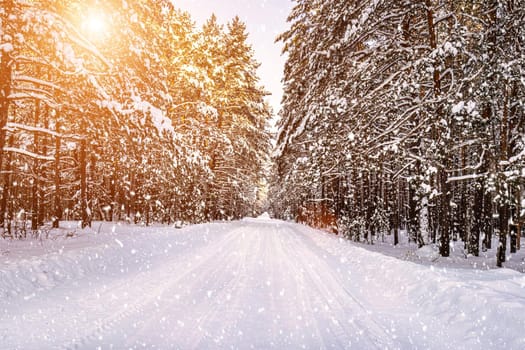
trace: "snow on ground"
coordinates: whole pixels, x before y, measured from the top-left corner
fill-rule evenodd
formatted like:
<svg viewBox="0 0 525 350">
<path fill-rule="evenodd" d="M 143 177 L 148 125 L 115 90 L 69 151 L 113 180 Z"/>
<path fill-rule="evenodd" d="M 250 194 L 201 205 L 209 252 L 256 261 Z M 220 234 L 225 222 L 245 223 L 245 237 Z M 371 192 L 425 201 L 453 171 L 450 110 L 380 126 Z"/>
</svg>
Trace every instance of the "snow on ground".
<svg viewBox="0 0 525 350">
<path fill-rule="evenodd" d="M 455 269 L 417 264 L 367 250 L 338 237 L 295 224 L 260 217 L 236 222 L 199 225 L 178 229 L 163 227 L 140 227 L 124 224 L 96 223 L 91 230 L 80 231 L 71 226 L 43 241 L 20 241 L 0 240 L 0 349 L 232 349 L 315 349 L 525 349 L 525 276 L 517 271 L 506 269 L 491 270 Z"/>
<path fill-rule="evenodd" d="M 414 242 L 409 242 L 405 231 L 400 232 L 399 243 L 396 247 L 392 244 L 394 239 L 393 235 L 386 235 L 375 240 L 373 246 L 364 242 L 357 245 L 368 250 L 377 252 L 404 260 L 410 261 L 429 266 L 441 267 L 479 269 L 485 270 L 490 269 L 499 269 L 496 265 L 496 249 L 498 245 L 498 236 L 493 236 L 492 248 L 485 251 L 480 250 L 480 253 L 478 257 L 468 254 L 463 241 L 451 241 L 451 248 L 450 257 L 445 258 L 440 256 L 439 251 L 439 247 L 435 244 L 429 244 L 419 248 Z M 510 250 L 510 239 L 507 239 L 506 260 L 504 267 L 525 273 L 525 238 L 521 240 L 521 249 L 511 255 Z"/>
</svg>

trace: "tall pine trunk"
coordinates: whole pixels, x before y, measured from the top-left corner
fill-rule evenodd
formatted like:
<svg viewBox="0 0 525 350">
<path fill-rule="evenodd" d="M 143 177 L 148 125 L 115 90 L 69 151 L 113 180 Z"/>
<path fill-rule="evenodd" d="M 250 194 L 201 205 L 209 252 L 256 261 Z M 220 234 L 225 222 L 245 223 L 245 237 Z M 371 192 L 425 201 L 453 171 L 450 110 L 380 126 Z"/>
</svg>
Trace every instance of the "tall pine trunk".
<svg viewBox="0 0 525 350">
<path fill-rule="evenodd" d="M 499 241 L 497 253 L 497 266 L 502 268 L 502 263 L 506 261 L 506 254 L 507 238 L 509 226 L 509 221 L 510 217 L 509 212 L 508 198 L 510 197 L 510 193 L 506 183 L 500 184 L 499 189 L 500 199 L 498 204 L 499 224 Z M 500 127 L 500 159 L 501 173 L 505 170 L 505 164 L 508 159 L 508 111 L 508 91 L 507 87 L 504 87 L 504 101 L 503 112 Z"/>
<path fill-rule="evenodd" d="M 478 181 L 475 187 L 474 192 L 473 217 L 473 223 L 468 242 L 468 253 L 475 256 L 479 256 L 479 242 L 481 235 L 483 231 L 484 220 L 483 215 L 483 211 L 484 187 L 482 181 Z"/>
<path fill-rule="evenodd" d="M 60 173 L 61 149 L 61 138 L 59 134 L 60 130 L 60 125 L 57 121 L 56 125 L 55 146 L 55 151 L 54 174 L 54 202 L 53 215 L 52 228 L 59 228 L 59 222 L 62 217 L 61 200 L 60 188 L 61 184 Z"/>
<path fill-rule="evenodd" d="M 6 144 L 6 134 L 5 127 L 7 123 L 9 114 L 9 107 L 10 103 L 8 98 L 11 92 L 12 80 L 12 58 L 7 50 L 1 50 L 0 60 L 0 172 L 3 170 L 5 153 L 4 155 L 4 148 Z M 0 21 L 2 28 L 3 35 L 7 36 L 9 33 L 3 28 L 7 28 L 8 22 L 9 22 L 13 6 L 13 0 L 7 0 L 3 2 L 4 11 L 1 16 Z M 3 226 L 6 213 L 6 208 L 9 184 L 4 181 L 4 187 L 2 193 L 2 203 L 0 206 L 0 226 Z"/>
<path fill-rule="evenodd" d="M 438 168 L 438 184 L 441 194 L 439 204 L 440 209 L 439 213 L 440 253 L 443 257 L 448 257 L 450 254 L 451 222 L 450 218 L 451 214 L 450 200 L 451 202 L 451 191 L 447 172 L 449 160 L 448 149 L 446 149 L 449 141 L 445 138 L 444 142 L 440 142 L 441 149 L 438 150 L 439 159 L 437 160 L 442 164 Z M 444 112 L 437 99 L 441 96 L 441 74 L 439 65 L 436 61 L 434 64 L 432 76 L 433 92 L 433 96 L 437 103 L 434 113 L 434 127 L 433 137 L 437 140 L 441 137 L 446 137 L 444 132 L 438 136 L 435 129 L 442 124 L 441 120 L 444 116 Z M 437 41 L 436 28 L 434 20 L 434 9 L 432 0 L 425 0 L 427 20 L 427 26 L 429 38 L 429 46 L 432 51 L 437 50 Z"/>
<path fill-rule="evenodd" d="M 39 224 L 38 216 L 39 212 L 39 208 L 41 204 L 41 199 L 39 195 L 40 183 L 40 161 L 35 158 L 34 163 L 33 176 L 31 190 L 32 201 L 31 208 L 31 229 L 34 231 L 38 230 Z M 39 127 L 40 119 L 41 107 L 40 100 L 36 99 L 35 104 L 34 119 L 35 127 Z M 38 133 L 34 132 L 34 142 L 33 149 L 35 154 L 39 154 L 39 140 Z"/>
<path fill-rule="evenodd" d="M 88 212 L 87 201 L 87 179 L 86 144 L 86 139 L 82 139 L 80 145 L 80 153 L 79 157 L 80 169 L 80 196 L 81 218 L 81 229 L 91 225 L 90 216 Z"/>
<path fill-rule="evenodd" d="M 6 157 L 5 167 L 3 177 L 3 186 L 2 197 L 0 203 L 1 223 L 0 227 L 4 227 L 4 234 L 6 230 L 10 235 L 12 235 L 11 228 L 11 214 L 8 209 L 9 207 L 10 194 L 12 185 L 12 181 L 11 176 L 12 171 L 11 162 L 12 154 L 8 153 Z M 9 139 L 9 144 L 12 144 L 13 140 L 13 135 L 11 135 Z"/>
</svg>

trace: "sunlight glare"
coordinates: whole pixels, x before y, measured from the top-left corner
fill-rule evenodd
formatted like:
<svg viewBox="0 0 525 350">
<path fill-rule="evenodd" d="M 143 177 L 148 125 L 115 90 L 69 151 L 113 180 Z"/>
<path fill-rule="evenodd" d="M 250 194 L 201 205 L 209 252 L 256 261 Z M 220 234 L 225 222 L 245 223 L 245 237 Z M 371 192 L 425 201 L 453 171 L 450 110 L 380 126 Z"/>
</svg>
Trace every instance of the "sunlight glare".
<svg viewBox="0 0 525 350">
<path fill-rule="evenodd" d="M 93 12 L 88 15 L 83 21 L 82 28 L 84 32 L 90 35 L 99 37 L 105 33 L 107 28 L 105 19 L 103 14 Z"/>
</svg>

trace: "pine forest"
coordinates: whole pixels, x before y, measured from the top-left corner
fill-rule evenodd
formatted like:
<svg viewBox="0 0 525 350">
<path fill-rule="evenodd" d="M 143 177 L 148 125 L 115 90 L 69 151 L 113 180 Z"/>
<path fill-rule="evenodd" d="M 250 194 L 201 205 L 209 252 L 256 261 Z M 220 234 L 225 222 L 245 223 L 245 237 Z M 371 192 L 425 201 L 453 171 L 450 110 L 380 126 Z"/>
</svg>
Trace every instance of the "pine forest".
<svg viewBox="0 0 525 350">
<path fill-rule="evenodd" d="M 177 10 L 170 1 L 103 1 L 94 14 L 89 1 L 62 0 L 48 1 L 8 0 L 1 2 L 0 123 L 0 151 L 1 185 L 0 222 L 5 237 L 31 234 L 50 221 L 57 227 L 59 220 L 82 220 L 83 227 L 93 220 L 126 220 L 134 222 L 195 222 L 240 218 L 260 209 L 260 189 L 269 158 L 270 136 L 266 126 L 272 113 L 264 99 L 267 93 L 259 84 L 256 72 L 258 64 L 248 43 L 245 24 L 237 17 L 222 26 L 213 15 L 201 28 L 197 28 L 188 13 Z M 101 31 L 94 30 L 102 13 L 111 24 L 111 29 Z M 31 231 L 25 228 L 30 221 Z"/>
<path fill-rule="evenodd" d="M 0 0 L 0 350 L 25 349 L 188 349 L 457 350 L 525 350 L 525 0 Z"/>
<path fill-rule="evenodd" d="M 507 245 L 513 253 L 517 248 L 525 212 L 525 2 L 520 0 L 453 1 L 439 0 L 348 1 L 298 0 L 289 18 L 290 28 L 278 38 L 284 45 L 288 58 L 285 66 L 284 93 L 279 123 L 271 197 L 273 210 L 281 218 L 293 217 L 313 225 L 330 228 L 351 240 L 372 242 L 385 234 L 392 234 L 396 245 L 400 229 L 407 230 L 411 240 L 420 246 L 437 242 L 441 256 L 449 256 L 451 240 L 464 242 L 468 253 L 474 255 L 493 246 L 498 248 L 498 265 L 505 261 Z"/>
<path fill-rule="evenodd" d="M 197 27 L 190 14 L 177 9 L 171 0 L 107 1 L 96 9 L 112 23 L 111 29 L 94 31 L 96 16 L 89 2 L 69 0 L 45 1 L 3 0 L 1 16 L 0 107 L 0 162 L 1 176 L 0 221 L 4 237 L 24 237 L 38 232 L 48 221 L 57 228 L 60 220 L 81 220 L 83 228 L 93 220 L 125 221 L 137 223 L 191 223 L 237 219 L 268 210 L 277 218 L 294 220 L 333 231 L 351 240 L 371 243 L 385 235 L 393 235 L 395 245 L 402 230 L 420 247 L 432 242 L 439 246 L 441 257 L 450 255 L 450 241 L 461 241 L 472 256 L 496 246 L 498 264 L 505 262 L 507 245 L 513 253 L 519 246 L 525 211 L 525 148 L 524 85 L 525 6 L 522 0 L 455 1 L 437 0 L 348 1 L 297 0 L 288 18 L 289 29 L 277 36 L 286 57 L 282 106 L 278 114 L 276 132 L 270 128 L 274 112 L 266 100 L 268 93 L 260 83 L 245 24 L 236 16 L 223 26 L 213 14 L 202 27 Z"/>
</svg>

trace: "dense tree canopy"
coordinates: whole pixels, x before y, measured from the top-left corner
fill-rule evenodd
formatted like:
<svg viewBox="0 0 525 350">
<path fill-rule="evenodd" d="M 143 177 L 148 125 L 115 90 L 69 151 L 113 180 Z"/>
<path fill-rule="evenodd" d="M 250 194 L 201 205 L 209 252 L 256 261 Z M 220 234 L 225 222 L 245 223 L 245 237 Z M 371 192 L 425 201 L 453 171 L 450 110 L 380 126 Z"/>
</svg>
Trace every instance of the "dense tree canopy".
<svg viewBox="0 0 525 350">
<path fill-rule="evenodd" d="M 66 0 L 46 1 L 2 0 L 0 4 L 0 155 L 1 183 L 0 222 L 5 234 L 18 234 L 12 226 L 21 220 L 31 220 L 35 232 L 46 220 L 81 219 L 85 225 L 92 219 L 123 219 L 148 222 L 152 220 L 193 222 L 241 217 L 255 210 L 256 196 L 268 161 L 269 135 L 266 127 L 272 112 L 264 100 L 266 93 L 258 82 L 257 69 L 244 24 L 236 17 L 224 28 L 213 16 L 201 29 L 197 28 L 189 15 L 176 9 L 170 1 L 86 1 Z"/>
<path fill-rule="evenodd" d="M 525 171 L 524 102 L 525 82 L 525 5 L 523 1 L 372 0 L 298 1 L 289 17 L 290 29 L 279 37 L 288 56 L 284 77 L 285 88 L 275 155 L 275 173 L 271 195 L 275 215 L 300 218 L 305 210 L 328 211 L 337 218 L 339 231 L 351 238 L 372 240 L 375 236 L 405 228 L 420 245 L 433 241 L 440 243 L 441 255 L 448 256 L 450 239 L 462 238 L 471 254 L 478 254 L 481 240 L 484 247 L 490 246 L 494 228 L 499 234 L 501 249 L 500 262 L 504 260 L 508 229 L 522 220 L 521 212 Z"/>
</svg>

